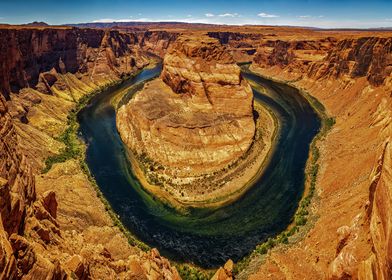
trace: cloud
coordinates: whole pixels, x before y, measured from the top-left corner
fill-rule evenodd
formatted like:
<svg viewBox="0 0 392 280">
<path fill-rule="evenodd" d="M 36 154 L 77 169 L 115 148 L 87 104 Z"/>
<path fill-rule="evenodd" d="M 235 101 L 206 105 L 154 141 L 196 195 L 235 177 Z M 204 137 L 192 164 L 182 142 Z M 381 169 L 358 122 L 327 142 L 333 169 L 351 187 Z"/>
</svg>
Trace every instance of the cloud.
<svg viewBox="0 0 392 280">
<path fill-rule="evenodd" d="M 120 22 L 131 22 L 136 20 L 131 18 L 121 19 L 104 18 L 102 19 L 93 20 L 93 23 L 103 23 Z"/>
<path fill-rule="evenodd" d="M 298 18 L 302 19 L 306 19 L 315 18 L 313 19 L 320 18 L 324 18 L 324 15 L 315 16 L 309 15 L 301 15 L 297 16 Z"/>
<path fill-rule="evenodd" d="M 278 15 L 270 14 L 262 12 L 263 13 L 259 13 L 258 16 L 264 18 L 275 18 L 279 17 Z"/>
<path fill-rule="evenodd" d="M 226 13 L 218 15 L 220 17 L 237 17 L 240 15 L 237 13 Z"/>
<path fill-rule="evenodd" d="M 205 16 L 208 17 L 214 17 L 215 15 L 211 13 L 206 13 Z"/>
</svg>

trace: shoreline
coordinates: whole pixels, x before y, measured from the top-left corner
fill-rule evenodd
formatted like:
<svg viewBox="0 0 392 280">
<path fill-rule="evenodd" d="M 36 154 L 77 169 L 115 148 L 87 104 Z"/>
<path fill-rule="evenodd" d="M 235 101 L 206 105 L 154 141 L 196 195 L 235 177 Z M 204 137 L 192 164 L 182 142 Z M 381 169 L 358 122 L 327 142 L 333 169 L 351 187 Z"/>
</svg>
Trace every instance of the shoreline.
<svg viewBox="0 0 392 280">
<path fill-rule="evenodd" d="M 258 124 L 256 127 L 255 138 L 257 133 L 263 131 L 262 139 L 256 139 L 246 153 L 246 157 L 243 159 L 240 158 L 235 161 L 235 166 L 228 172 L 236 172 L 236 167 L 240 165 L 245 165 L 244 169 L 239 171 L 243 174 L 240 177 L 233 180 L 229 186 L 224 186 L 206 195 L 201 200 L 196 198 L 184 200 L 174 195 L 169 191 L 165 190 L 160 186 L 149 183 L 138 161 L 133 153 L 127 149 L 127 157 L 131 164 L 132 171 L 140 183 L 143 189 L 166 205 L 182 212 L 186 212 L 189 207 L 202 209 L 213 208 L 219 208 L 234 202 L 244 195 L 252 186 L 255 181 L 262 176 L 275 148 L 278 134 L 280 127 L 279 122 L 274 114 L 264 105 L 254 99 L 254 106 L 259 115 L 269 119 L 270 124 L 266 126 Z M 263 145 L 261 153 L 257 154 L 258 151 L 256 145 Z M 238 183 L 242 186 L 240 188 L 232 187 Z M 270 134 L 266 137 L 264 136 L 265 132 L 266 129 Z M 222 195 L 217 195 L 224 191 L 229 192 Z M 246 182 L 241 184 L 241 179 L 243 182 L 245 178 Z M 256 122 L 260 121 L 260 116 Z"/>
<path fill-rule="evenodd" d="M 124 226 L 118 218 L 116 213 L 111 209 L 110 205 L 102 194 L 98 186 L 91 181 L 90 180 L 94 180 L 90 173 L 88 176 L 90 181 L 94 189 L 97 193 L 97 195 L 100 199 L 101 203 L 106 207 L 108 204 L 109 208 L 106 210 L 111 218 L 115 226 L 119 228 L 120 230 L 128 240 L 131 245 L 135 246 L 133 242 L 136 240 L 138 243 L 142 244 L 142 248 L 136 245 L 140 249 L 144 251 L 150 249 L 150 247 L 136 238 L 135 238 L 131 231 Z M 204 269 L 187 262 L 181 263 L 171 261 L 171 262 L 180 266 L 190 267 L 195 269 L 199 271 L 207 272 L 211 272 L 211 269 Z M 83 159 L 83 173 L 85 172 L 84 168 L 86 167 L 89 172 L 87 164 Z M 275 80 L 269 77 L 264 77 L 269 79 L 281 83 L 285 83 L 278 80 Z M 91 95 L 90 98 L 95 96 L 101 92 Z M 313 139 L 311 146 L 316 138 L 319 134 Z M 311 104 L 314 109 L 314 104 L 308 100 Z M 236 263 L 237 268 L 237 264 L 244 260 L 243 259 Z M 86 147 L 84 142 L 81 144 Z M 128 239 L 130 234 L 131 240 Z M 299 89 L 298 89 L 301 93 L 303 92 Z M 306 168 L 308 170 L 308 163 Z M 305 190 L 303 196 L 305 196 Z M 119 85 L 116 84 L 112 86 Z M 267 109 L 264 107 L 265 111 Z M 277 130 L 275 128 L 275 133 Z M 272 150 L 270 148 L 270 153 Z M 256 72 L 252 72 L 256 74 Z M 118 82 L 121 83 L 121 81 Z M 84 107 L 80 108 L 81 109 Z M 304 184 L 307 185 L 309 184 Z M 90 178 L 91 175 L 91 179 Z"/>
<path fill-rule="evenodd" d="M 246 279 L 248 274 L 252 271 L 246 271 L 244 276 L 242 273 L 250 266 L 252 262 L 256 262 L 258 265 L 264 262 L 268 252 L 278 247 L 288 246 L 290 247 L 296 244 L 303 239 L 303 235 L 307 233 L 314 223 L 317 218 L 311 210 L 311 206 L 314 204 L 317 197 L 316 190 L 316 186 L 319 168 L 319 150 L 318 143 L 324 139 L 332 128 L 334 124 L 334 119 L 330 117 L 322 103 L 315 97 L 305 90 L 294 85 L 292 81 L 277 79 L 271 76 L 264 75 L 251 65 L 246 70 L 256 75 L 271 81 L 287 85 L 297 89 L 299 93 L 307 100 L 310 105 L 320 118 L 321 122 L 321 126 L 319 131 L 310 143 L 308 159 L 305 168 L 305 176 L 304 189 L 298 204 L 297 210 L 293 216 L 293 220 L 282 232 L 262 243 L 256 246 L 254 250 L 235 264 L 234 274 L 240 279 Z M 289 240 L 290 237 L 295 240 Z"/>
</svg>

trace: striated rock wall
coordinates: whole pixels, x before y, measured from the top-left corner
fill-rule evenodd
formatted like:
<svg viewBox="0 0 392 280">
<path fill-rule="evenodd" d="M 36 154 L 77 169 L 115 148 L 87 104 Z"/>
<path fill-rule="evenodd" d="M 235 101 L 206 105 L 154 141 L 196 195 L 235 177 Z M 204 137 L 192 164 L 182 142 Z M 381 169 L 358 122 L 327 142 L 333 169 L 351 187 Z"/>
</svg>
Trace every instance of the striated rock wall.
<svg viewBox="0 0 392 280">
<path fill-rule="evenodd" d="M 215 31 L 207 32 L 207 35 L 220 41 L 220 43 L 226 46 L 232 55 L 236 62 L 247 62 L 252 61 L 253 57 L 256 52 L 257 47 L 260 45 L 260 41 L 265 37 L 262 33 L 240 32 L 233 32 L 225 31 L 227 32 L 221 31 L 223 32 Z"/>
<path fill-rule="evenodd" d="M 81 169 L 77 161 L 71 160 L 56 165 L 46 174 L 40 174 L 43 164 L 43 159 L 50 155 L 58 154 L 65 145 L 57 140 L 67 126 L 67 115 L 79 99 L 99 88 L 136 71 L 150 62 L 150 58 L 140 46 L 138 37 L 135 33 L 126 34 L 118 31 L 70 28 L 6 28 L 0 30 L 0 206 L 0 279 L 65 279 L 69 278 L 86 279 L 180 279 L 176 269 L 155 250 L 145 253 L 130 245 L 127 239 L 113 223 L 87 177 Z"/>
<path fill-rule="evenodd" d="M 99 82 L 102 75 L 106 80 L 109 76 L 116 77 L 130 73 L 145 63 L 141 53 L 142 49 L 162 56 L 170 44 L 179 34 L 161 31 L 153 32 L 135 32 L 125 33 L 114 30 L 67 28 L 53 28 L 39 29 L 25 28 L 15 29 L 0 29 L 0 58 L 2 62 L 0 66 L 0 91 L 9 99 L 10 92 L 16 92 L 25 87 L 38 87 L 44 90 L 56 82 L 55 73 L 78 73 L 78 79 L 91 79 Z"/>
<path fill-rule="evenodd" d="M 258 50 L 254 58 L 255 63 L 259 68 L 278 67 L 292 74 L 303 75 L 316 80 L 325 79 L 357 78 L 366 77 L 370 84 L 374 86 L 380 86 L 384 83 L 385 79 L 391 75 L 392 71 L 392 38 L 376 37 L 368 37 L 344 39 L 339 39 L 331 37 L 328 37 L 316 40 L 296 40 L 282 41 L 280 40 L 263 42 L 261 47 Z"/>
<path fill-rule="evenodd" d="M 178 36 L 180 36 L 180 33 L 173 31 L 174 32 L 166 31 L 145 31 L 143 32 L 136 32 L 139 44 L 141 48 L 145 51 L 153 53 L 161 57 L 163 57 L 166 53 L 171 44 L 174 43 Z"/>
<path fill-rule="evenodd" d="M 250 86 L 241 77 L 239 68 L 234 62 L 232 57 L 216 39 L 205 37 L 194 37 L 184 36 L 177 39 L 165 56 L 163 70 L 160 79 L 147 84 L 142 92 L 138 93 L 129 104 L 119 109 L 117 126 L 123 140 L 133 151 L 140 155 L 144 154 L 165 167 L 166 171 L 181 177 L 197 176 L 220 169 L 244 154 L 252 143 L 255 127 L 253 116 L 253 97 Z"/>
<path fill-rule="evenodd" d="M 392 89 L 390 62 L 391 56 L 391 38 L 386 36 L 374 37 L 352 37 L 337 36 L 336 38 L 328 37 L 311 40 L 293 40 L 264 42 L 255 56 L 251 69 L 263 75 L 290 82 L 319 99 L 325 106 L 328 113 L 336 119 L 336 124 L 325 140 L 319 144 L 321 153 L 319 163 L 321 167 L 317 182 L 318 198 L 311 209 L 313 215 L 318 218 L 300 242 L 283 252 L 277 249 L 270 253 L 265 264 L 259 266 L 258 271 L 249 279 L 258 279 L 266 275 L 278 278 L 288 278 L 294 275 L 305 279 L 390 279 L 392 275 L 391 264 L 390 238 L 392 221 L 388 211 L 392 202 L 390 192 L 391 181 L 390 176 L 391 163 L 390 146 L 392 109 L 392 101 L 390 93 Z"/>
</svg>

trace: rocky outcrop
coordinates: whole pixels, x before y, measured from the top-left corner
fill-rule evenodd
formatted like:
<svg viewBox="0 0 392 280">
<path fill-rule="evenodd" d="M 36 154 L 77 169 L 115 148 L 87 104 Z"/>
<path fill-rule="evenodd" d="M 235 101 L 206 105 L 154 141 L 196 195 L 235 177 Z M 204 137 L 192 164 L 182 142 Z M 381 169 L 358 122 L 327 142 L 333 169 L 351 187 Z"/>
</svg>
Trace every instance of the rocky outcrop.
<svg viewBox="0 0 392 280">
<path fill-rule="evenodd" d="M 153 53 L 161 57 L 165 55 L 170 45 L 175 42 L 180 33 L 176 32 L 164 31 L 143 31 L 141 32 L 136 32 L 137 37 L 139 46 L 145 51 Z"/>
<path fill-rule="evenodd" d="M 218 197 L 224 193 L 229 197 L 240 184 L 227 185 L 228 179 L 223 177 L 232 173 L 227 170 L 234 166 L 249 150 L 253 142 L 255 133 L 255 121 L 253 115 L 253 98 L 250 86 L 243 80 L 231 54 L 215 39 L 202 35 L 180 37 L 171 46 L 165 57 L 162 73 L 160 78 L 146 84 L 143 90 L 137 94 L 127 105 L 119 109 L 117 117 L 117 126 L 123 140 L 131 150 L 138 164 L 132 166 L 139 166 L 135 173 L 147 179 L 144 185 L 150 192 L 159 192 L 158 196 L 175 204 L 180 201 L 180 204 L 195 203 L 206 201 L 212 197 L 219 201 Z M 242 171 L 246 168 L 241 164 Z"/>
<path fill-rule="evenodd" d="M 145 253 L 130 245 L 119 229 L 115 227 L 88 179 L 76 161 L 67 161 L 58 169 L 45 176 L 41 173 L 44 158 L 60 152 L 64 144 L 57 140 L 67 125 L 67 115 L 80 98 L 135 72 L 150 62 L 149 57 L 138 43 L 139 38 L 134 33 L 126 34 L 118 31 L 68 28 L 17 28 L 7 27 L 0 30 L 0 46 L 1 52 L 0 79 L 0 279 L 65 279 L 69 278 L 88 279 L 130 279 L 136 274 L 143 279 L 179 279 L 176 269 L 156 251 Z M 135 271 L 135 261 L 144 269 Z M 81 196 L 75 197 L 73 191 Z"/>
<path fill-rule="evenodd" d="M 256 52 L 257 48 L 260 44 L 260 42 L 264 36 L 262 33 L 254 32 L 256 33 L 248 32 L 231 32 L 227 31 L 227 32 L 222 31 L 222 32 L 217 31 L 213 32 L 212 31 L 207 33 L 208 36 L 215 38 L 219 40 L 221 44 L 225 45 L 232 55 L 236 62 L 248 62 L 252 61 L 253 57 Z"/>
<path fill-rule="evenodd" d="M 234 265 L 233 261 L 229 259 L 225 264 L 224 266 L 219 268 L 211 279 L 212 280 L 232 280 L 233 278 L 233 271 Z"/>
<path fill-rule="evenodd" d="M 278 278 L 288 278 L 292 276 L 309 279 L 391 279 L 390 226 L 391 222 L 389 210 L 391 202 L 390 187 L 390 168 L 391 106 L 392 102 L 390 93 L 392 88 L 390 62 L 391 51 L 390 38 L 385 36 L 365 37 L 352 36 L 348 38 L 338 33 L 335 38 L 318 36 L 314 39 L 306 42 L 292 39 L 262 43 L 254 59 L 251 69 L 263 75 L 287 81 L 317 97 L 325 106 L 328 113 L 336 118 L 336 126 L 320 144 L 321 155 L 319 163 L 321 167 L 316 188 L 320 199 L 311 210 L 318 218 L 303 240 L 283 253 L 277 250 L 270 253 L 266 261 L 250 279 L 258 279 L 266 275 Z"/>
<path fill-rule="evenodd" d="M 328 37 L 316 40 L 296 40 L 282 41 L 280 40 L 263 42 L 261 47 L 257 51 L 254 60 L 256 67 L 264 68 L 273 67 L 278 67 L 286 71 L 299 76 L 304 75 L 315 80 L 328 79 L 350 78 L 354 79 L 362 77 L 366 77 L 370 84 L 375 86 L 379 86 L 383 84 L 385 79 L 391 75 L 392 71 L 391 61 L 392 57 L 392 38 L 374 37 L 368 37 L 348 39 L 338 39 L 331 37 Z"/>
<path fill-rule="evenodd" d="M 383 152 L 375 168 L 372 182 L 369 189 L 369 203 L 366 210 L 367 216 L 367 222 L 369 222 L 371 241 L 372 239 L 372 252 L 366 261 L 362 262 L 358 272 L 360 279 L 389 279 L 392 275 L 392 241 L 391 237 L 392 227 L 392 217 L 390 212 L 392 208 L 392 196 L 391 192 L 392 176 L 392 161 L 391 144 L 388 140 L 385 144 Z"/>
<path fill-rule="evenodd" d="M 233 58 L 217 40 L 207 37 L 197 37 L 183 36 L 176 41 L 165 56 L 163 70 L 160 78 L 149 83 L 125 106 L 119 109 L 117 120 L 117 126 L 123 140 L 142 162 L 153 161 L 152 170 L 171 177 L 169 180 L 183 179 L 189 184 L 189 178 L 206 175 L 218 171 L 227 166 L 242 156 L 249 148 L 252 142 L 255 131 L 255 123 L 253 119 L 253 97 L 251 89 L 247 82 L 241 78 L 239 67 L 234 63 Z"/>
<path fill-rule="evenodd" d="M 0 91 L 9 99 L 10 92 L 16 92 L 25 87 L 36 87 L 44 92 L 49 91 L 52 86 L 58 82 L 57 73 L 78 73 L 77 78 L 87 82 L 101 83 L 110 79 L 116 79 L 123 75 L 131 73 L 145 64 L 146 60 L 141 53 L 141 47 L 161 54 L 176 34 L 146 32 L 138 34 L 134 33 L 124 33 L 114 30 L 66 28 L 33 29 L 29 28 L 23 29 L 0 29 L 0 58 L 2 62 L 0 70 Z M 70 85 L 64 82 L 59 82 L 57 86 L 61 89 Z"/>
<path fill-rule="evenodd" d="M 23 276 L 30 277 L 34 279 L 45 277 L 49 277 L 52 279 L 62 279 L 61 275 L 65 275 L 60 267 L 58 262 L 54 264 L 44 258 L 37 252 L 35 247 L 27 240 L 23 236 L 26 232 L 33 233 L 29 228 L 29 220 L 35 220 L 35 225 L 34 230 L 37 234 L 39 240 L 50 242 L 55 240 L 54 236 L 49 236 L 49 231 L 56 235 L 60 234 L 55 221 L 56 213 L 56 201 L 54 193 L 49 193 L 44 196 L 42 200 L 36 201 L 36 193 L 34 181 L 34 177 L 24 155 L 20 152 L 19 143 L 13 122 L 9 113 L 3 96 L 0 94 L 0 143 L 1 147 L 0 164 L 0 215 L 1 219 L 0 224 L 0 279 L 19 279 Z"/>
<path fill-rule="evenodd" d="M 10 235 L 13 233 L 19 233 L 22 229 L 27 207 L 35 200 L 34 178 L 30 169 L 24 156 L 20 151 L 16 132 L 11 117 L 8 113 L 8 108 L 2 95 L 0 95 L 0 182 L 0 193 L 1 197 L 0 204 L 0 211 L 4 230 Z"/>
<path fill-rule="evenodd" d="M 338 42 L 336 46 L 332 49 L 321 63 L 315 63 L 309 70 L 309 76 L 317 79 L 330 77 L 339 78 L 343 76 L 348 76 L 351 78 L 355 78 L 366 77 L 370 84 L 376 86 L 381 86 L 386 78 L 392 74 L 392 38 L 364 37 L 365 38 L 353 39 L 345 39 Z"/>
<path fill-rule="evenodd" d="M 258 49 L 253 59 L 254 67 L 265 68 L 278 67 L 278 68 L 290 73 L 290 75 L 296 75 L 300 77 L 307 74 L 309 68 L 313 63 L 321 60 L 326 56 L 328 52 L 335 44 L 335 39 L 327 37 L 328 38 L 317 40 L 289 40 L 285 41 L 281 40 L 269 40 L 263 41 L 261 45 Z"/>
</svg>

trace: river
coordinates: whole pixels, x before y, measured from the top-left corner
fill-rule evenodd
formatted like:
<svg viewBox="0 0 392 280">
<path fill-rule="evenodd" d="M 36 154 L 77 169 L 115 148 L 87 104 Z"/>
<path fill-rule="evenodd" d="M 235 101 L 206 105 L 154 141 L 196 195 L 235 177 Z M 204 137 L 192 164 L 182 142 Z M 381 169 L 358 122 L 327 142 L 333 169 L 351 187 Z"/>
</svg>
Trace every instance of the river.
<svg viewBox="0 0 392 280">
<path fill-rule="evenodd" d="M 263 93 L 253 88 L 255 98 L 269 108 L 280 123 L 280 127 L 275 149 L 263 174 L 241 198 L 230 205 L 217 209 L 193 209 L 188 215 L 184 215 L 164 205 L 145 192 L 133 175 L 122 143 L 116 128 L 116 120 L 113 99 L 125 94 L 125 101 L 140 89 L 145 81 L 158 76 L 161 70 L 161 64 L 152 69 L 146 69 L 133 78 L 121 84 L 96 95 L 78 115 L 80 127 L 79 133 L 87 145 L 86 161 L 100 189 L 124 225 L 142 241 L 153 247 L 157 247 L 162 254 L 176 261 L 192 262 L 206 268 L 222 265 L 228 259 L 238 260 L 253 250 L 257 244 L 285 229 L 292 219 L 304 190 L 305 168 L 311 141 L 319 131 L 321 124 L 320 119 L 306 99 L 295 88 L 265 79 L 249 72 L 244 72 L 243 77 L 264 88 Z"/>
</svg>

